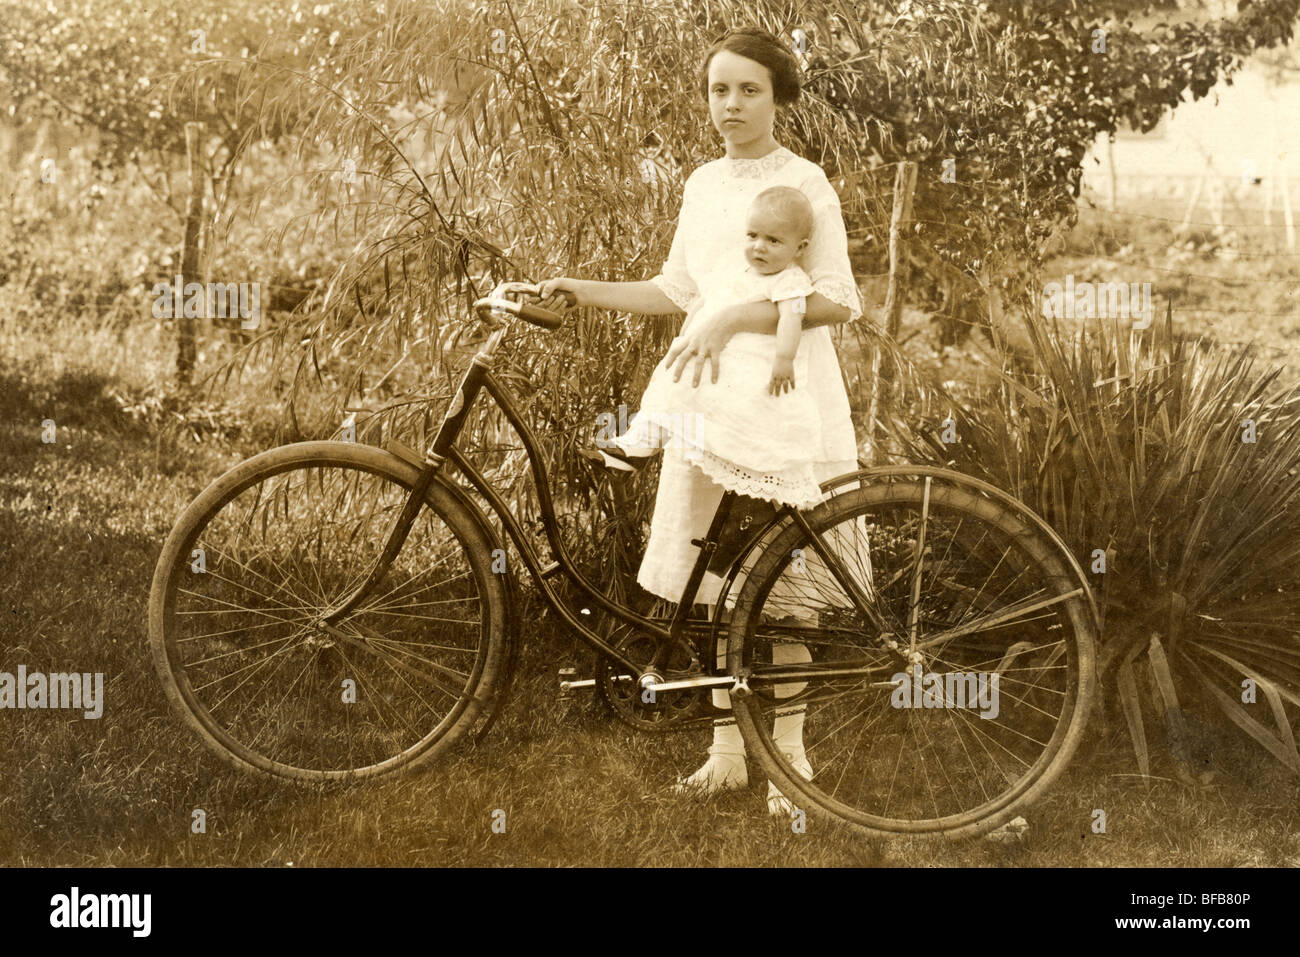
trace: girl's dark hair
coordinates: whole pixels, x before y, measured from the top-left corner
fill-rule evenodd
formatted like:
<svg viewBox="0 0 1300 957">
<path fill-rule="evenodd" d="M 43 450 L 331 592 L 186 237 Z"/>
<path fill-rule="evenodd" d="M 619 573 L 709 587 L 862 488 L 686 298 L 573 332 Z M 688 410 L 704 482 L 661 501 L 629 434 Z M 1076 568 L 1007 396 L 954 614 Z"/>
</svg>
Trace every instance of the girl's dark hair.
<svg viewBox="0 0 1300 957">
<path fill-rule="evenodd" d="M 705 57 L 701 72 L 701 89 L 707 103 L 708 97 L 708 72 L 711 61 L 718 52 L 725 50 L 755 61 L 767 68 L 772 82 L 774 103 L 784 106 L 792 104 L 798 100 L 801 88 L 799 63 L 782 41 L 765 29 L 754 27 L 731 30 L 711 47 Z"/>
</svg>

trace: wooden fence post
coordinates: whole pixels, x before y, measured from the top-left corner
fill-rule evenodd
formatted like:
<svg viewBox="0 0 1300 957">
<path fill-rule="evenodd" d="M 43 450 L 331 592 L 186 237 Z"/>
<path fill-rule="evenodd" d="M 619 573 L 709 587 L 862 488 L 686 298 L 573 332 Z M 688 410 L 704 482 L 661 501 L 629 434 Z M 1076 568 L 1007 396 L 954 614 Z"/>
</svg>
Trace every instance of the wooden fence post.
<svg viewBox="0 0 1300 957">
<path fill-rule="evenodd" d="M 202 136 L 203 124 L 189 121 L 185 126 L 190 191 L 186 215 L 181 264 L 182 300 L 185 287 L 191 282 L 202 282 L 199 260 L 199 235 L 203 212 L 204 179 L 202 157 Z M 178 346 L 176 371 L 178 387 L 187 388 L 191 385 L 193 372 L 196 362 L 196 322 L 194 317 L 185 317 L 183 302 L 173 302 L 173 316 L 177 324 Z M 206 294 L 203 311 L 206 316 Z"/>
<path fill-rule="evenodd" d="M 895 180 L 889 239 L 890 268 L 884 312 L 885 321 L 883 333 L 896 341 L 900 327 L 903 297 L 902 286 L 905 280 L 906 268 L 902 247 L 904 226 L 911 218 L 912 200 L 918 168 L 914 161 L 899 162 Z M 872 388 L 867 421 L 868 435 L 868 446 L 865 458 L 868 465 L 876 464 L 877 441 L 876 430 L 879 409 L 882 403 L 881 391 L 893 380 L 896 370 L 883 368 L 881 350 L 876 348 L 872 360 Z"/>
<path fill-rule="evenodd" d="M 1282 164 L 1278 164 L 1278 177 L 1283 209 L 1284 220 L 1286 228 L 1285 233 L 1288 253 L 1293 255 L 1296 251 L 1296 232 L 1290 197 L 1290 187 L 1285 168 Z"/>
</svg>

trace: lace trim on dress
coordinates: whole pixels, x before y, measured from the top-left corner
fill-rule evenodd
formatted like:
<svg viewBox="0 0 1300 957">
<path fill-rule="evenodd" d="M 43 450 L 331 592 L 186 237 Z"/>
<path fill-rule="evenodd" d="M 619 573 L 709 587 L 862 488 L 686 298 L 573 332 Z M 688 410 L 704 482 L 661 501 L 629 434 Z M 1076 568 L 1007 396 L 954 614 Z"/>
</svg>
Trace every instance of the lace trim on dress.
<svg viewBox="0 0 1300 957">
<path fill-rule="evenodd" d="M 690 289 L 672 281 L 662 275 L 651 277 L 651 282 L 655 284 L 669 299 L 683 311 L 688 311 L 692 302 L 697 298 L 697 294 Z"/>
<path fill-rule="evenodd" d="M 846 280 L 837 278 L 824 278 L 814 283 L 815 290 L 829 300 L 850 309 L 851 319 L 858 317 L 862 314 L 858 289 L 854 284 Z"/>
<path fill-rule="evenodd" d="M 783 166 L 796 154 L 782 146 L 761 157 L 755 158 L 734 158 L 724 156 L 724 168 L 728 174 L 736 178 L 760 179 Z"/>
<path fill-rule="evenodd" d="M 769 472 L 754 472 L 700 448 L 687 445 L 684 450 L 686 460 L 701 469 L 709 479 L 726 489 L 758 499 L 774 500 L 803 509 L 815 507 L 824 498 L 810 465 L 806 464 L 794 468 Z"/>
</svg>

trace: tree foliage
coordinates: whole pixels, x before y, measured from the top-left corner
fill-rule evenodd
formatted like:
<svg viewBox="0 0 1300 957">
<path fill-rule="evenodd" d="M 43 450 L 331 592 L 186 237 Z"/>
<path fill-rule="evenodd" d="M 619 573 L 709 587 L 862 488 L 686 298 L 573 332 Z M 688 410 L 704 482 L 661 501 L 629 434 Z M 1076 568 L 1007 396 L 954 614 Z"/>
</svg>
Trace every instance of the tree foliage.
<svg viewBox="0 0 1300 957">
<path fill-rule="evenodd" d="M 692 168 L 720 152 L 698 87 L 698 68 L 706 47 L 729 26 L 756 23 L 788 38 L 805 55 L 806 97 L 779 121 L 778 139 L 821 164 L 841 189 L 860 273 L 882 273 L 892 162 L 908 159 L 920 164 L 912 252 L 924 277 L 947 292 L 949 313 L 1011 276 L 1024 279 L 1051 231 L 1072 218 L 1083 157 L 1097 136 L 1126 122 L 1146 129 L 1186 96 L 1202 96 L 1254 49 L 1289 40 L 1300 0 L 1248 4 L 1232 19 L 1137 29 L 1110 3 L 1033 4 L 903 0 L 866 9 L 834 0 L 799 5 L 716 0 L 688 7 L 649 0 L 618 3 L 559 0 L 413 3 L 386 4 L 383 18 L 336 44 L 326 63 L 284 64 L 270 56 L 196 64 L 193 82 L 201 88 L 205 71 L 234 72 L 238 102 L 258 105 L 244 142 L 258 142 L 294 115 L 304 177 L 322 199 L 316 215 L 276 229 L 277 242 L 303 231 L 346 228 L 349 253 L 302 316 L 261 341 L 277 356 L 297 361 L 296 382 L 329 386 L 333 422 L 353 405 L 389 406 L 375 423 L 406 431 L 425 425 L 432 409 L 416 394 L 391 394 L 403 376 L 385 377 L 383 391 L 366 386 L 401 356 L 413 367 L 417 384 L 455 375 L 442 350 L 464 329 L 469 303 L 500 278 L 536 278 L 563 273 L 603 279 L 641 279 L 657 272 L 671 238 L 682 181 Z M 630 406 L 672 334 L 671 322 L 587 315 L 551 338 L 524 331 L 510 357 L 539 427 L 555 435 L 559 474 L 583 502 L 591 491 L 573 450 L 588 440 L 601 414 Z M 320 144 L 355 163 L 360 181 L 341 184 L 334 164 L 311 163 Z M 518 481 L 520 459 L 511 452 L 501 474 Z M 944 182 L 945 161 L 952 161 L 956 182 Z"/>
<path fill-rule="evenodd" d="M 867 43 L 841 32 L 814 50 L 836 50 L 813 68 L 826 70 L 842 51 L 861 58 L 847 76 L 834 71 L 828 99 L 841 109 L 864 118 L 871 155 L 887 163 L 907 159 L 918 163 L 914 234 L 907 248 L 918 269 L 913 294 L 931 287 L 952 324 L 988 322 L 986 295 L 993 283 L 1023 295 L 1021 279 L 1038 264 L 1047 239 L 1062 226 L 1073 225 L 1085 157 L 1097 138 L 1127 126 L 1146 132 L 1179 104 L 1203 97 L 1222 79 L 1227 82 L 1253 52 L 1290 42 L 1300 5 L 1296 0 L 1241 4 L 1236 17 L 1212 20 L 1172 3 L 1093 2 L 1086 0 L 1040 3 L 1005 0 L 973 4 L 954 0 L 907 0 L 874 8 L 867 22 Z M 1164 15 L 1173 21 L 1138 27 L 1135 23 Z"/>
<path fill-rule="evenodd" d="M 119 166 L 145 152 L 185 155 L 184 125 L 190 121 L 201 121 L 219 142 L 220 154 L 230 158 L 245 145 L 243 135 L 258 104 L 240 100 L 232 82 L 239 69 L 232 65 L 191 74 L 198 82 L 186 86 L 181 97 L 168 81 L 198 63 L 221 58 L 259 58 L 332 76 L 328 55 L 346 30 L 374 28 L 378 18 L 358 7 L 346 21 L 338 17 L 342 4 L 309 5 L 283 0 L 197 0 L 181 5 L 135 5 L 106 0 L 71 0 L 57 4 L 35 0 L 0 0 L 0 75 L 5 81 L 11 123 L 28 124 L 49 117 L 99 134 L 101 145 L 99 160 L 104 167 Z M 274 123 L 263 115 L 259 133 L 275 140 L 301 123 L 301 117 L 290 111 Z"/>
</svg>

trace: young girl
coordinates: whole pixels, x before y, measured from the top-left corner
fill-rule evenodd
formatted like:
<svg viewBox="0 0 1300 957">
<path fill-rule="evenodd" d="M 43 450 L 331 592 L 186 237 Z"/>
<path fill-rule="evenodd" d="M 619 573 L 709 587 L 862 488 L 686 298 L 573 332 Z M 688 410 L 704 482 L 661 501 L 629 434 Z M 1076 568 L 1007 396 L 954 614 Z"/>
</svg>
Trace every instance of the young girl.
<svg viewBox="0 0 1300 957">
<path fill-rule="evenodd" d="M 808 382 L 807 350 L 799 350 L 806 297 L 814 292 L 809 276 L 794 261 L 808 246 L 813 225 L 811 204 L 800 190 L 785 186 L 774 186 L 759 193 L 749 208 L 743 247 L 711 272 L 693 320 L 734 304 L 761 301 L 775 302 L 779 315 L 776 337 L 744 332 L 731 338 L 719 357 L 719 379 L 696 386 L 673 376 L 665 360 L 655 369 L 629 430 L 615 440 L 615 448 L 601 451 L 608 466 L 624 469 L 637 467 L 662 446 L 673 443 L 719 485 L 745 494 L 756 495 L 801 507 L 812 507 L 820 498 L 807 436 L 816 430 L 817 411 L 807 388 L 799 390 L 796 385 Z M 743 472 L 785 477 L 782 486 L 759 490 L 735 477 Z"/>
<path fill-rule="evenodd" d="M 776 336 L 740 332 L 731 338 L 720 353 L 718 379 L 696 385 L 673 375 L 666 358 L 655 369 L 630 428 L 615 440 L 615 448 L 597 452 L 610 467 L 628 470 L 638 468 L 661 448 L 671 446 L 724 489 L 802 508 L 812 508 L 822 499 L 814 464 L 817 450 L 807 440 L 819 430 L 818 411 L 808 389 L 797 390 L 798 382 L 808 383 L 807 351 L 800 348 L 807 297 L 814 292 L 811 281 L 795 260 L 809 245 L 813 224 L 812 205 L 799 189 L 778 185 L 762 190 L 750 204 L 745 225 L 745 241 L 732 256 L 724 256 L 704 278 L 693 321 L 733 305 L 765 301 L 775 303 L 779 314 Z M 748 782 L 742 751 L 731 739 L 737 729 L 723 725 L 703 769 L 677 784 L 678 791 L 727 788 Z M 777 714 L 774 732 L 778 745 L 792 755 L 800 772 L 811 778 L 812 769 L 801 749 L 802 707 L 795 706 Z M 782 608 L 795 623 L 816 624 L 816 616 L 777 585 L 768 608 Z M 785 643 L 773 648 L 774 663 L 805 663 L 812 657 L 802 643 Z M 767 800 L 773 814 L 787 813 L 793 805 L 772 786 Z M 778 698 L 789 698 L 806 687 L 801 682 L 776 687 Z M 729 693 L 717 689 L 712 693 L 716 707 L 730 708 Z M 756 486 L 750 477 L 757 474 L 767 481 Z"/>
<path fill-rule="evenodd" d="M 804 393 L 817 410 L 813 424 L 800 439 L 812 463 L 814 478 L 824 480 L 857 468 L 857 450 L 848 399 L 836 354 L 826 326 L 859 318 L 861 311 L 838 196 L 820 167 L 778 144 L 772 133 L 777 108 L 795 103 L 800 95 L 799 63 L 783 42 L 763 29 L 733 29 L 709 50 L 702 64 L 700 89 L 715 129 L 725 143 L 725 155 L 694 169 L 685 183 L 676 232 L 661 272 L 648 280 L 610 282 L 568 277 L 551 278 L 541 284 L 544 307 L 561 309 L 568 293 L 576 306 L 644 314 L 686 313 L 686 320 L 663 365 L 685 383 L 698 384 L 707 365 L 717 383 L 719 358 L 731 341 L 749 333 L 770 338 L 777 332 L 781 312 L 772 301 L 737 302 L 705 313 L 699 308 L 720 263 L 733 262 L 753 200 L 770 186 L 789 186 L 805 195 L 813 210 L 813 227 L 801 259 L 814 291 L 807 296 L 801 343 L 794 362 L 797 378 L 805 350 L 808 375 L 782 402 Z M 708 452 L 688 462 L 681 448 L 665 448 L 649 538 L 637 581 L 655 595 L 677 602 L 700 550 L 692 542 L 706 533 L 725 488 L 705 470 Z M 744 742 L 734 721 L 716 721 L 708 761 L 686 781 L 707 792 L 747 785 Z M 735 466 L 730 479 L 760 497 L 794 502 L 806 491 L 804 474 L 784 475 Z M 802 771 L 810 764 L 804 752 L 802 709 L 775 717 L 774 741 Z M 723 579 L 706 573 L 695 600 L 717 602 Z M 768 807 L 775 814 L 789 814 L 790 803 L 769 784 Z M 714 691 L 714 703 L 729 707 L 727 691 Z M 800 645 L 775 648 L 783 653 L 799 654 Z M 757 419 L 750 432 L 757 434 L 763 427 Z M 681 375 L 693 360 L 693 376 Z"/>
</svg>

